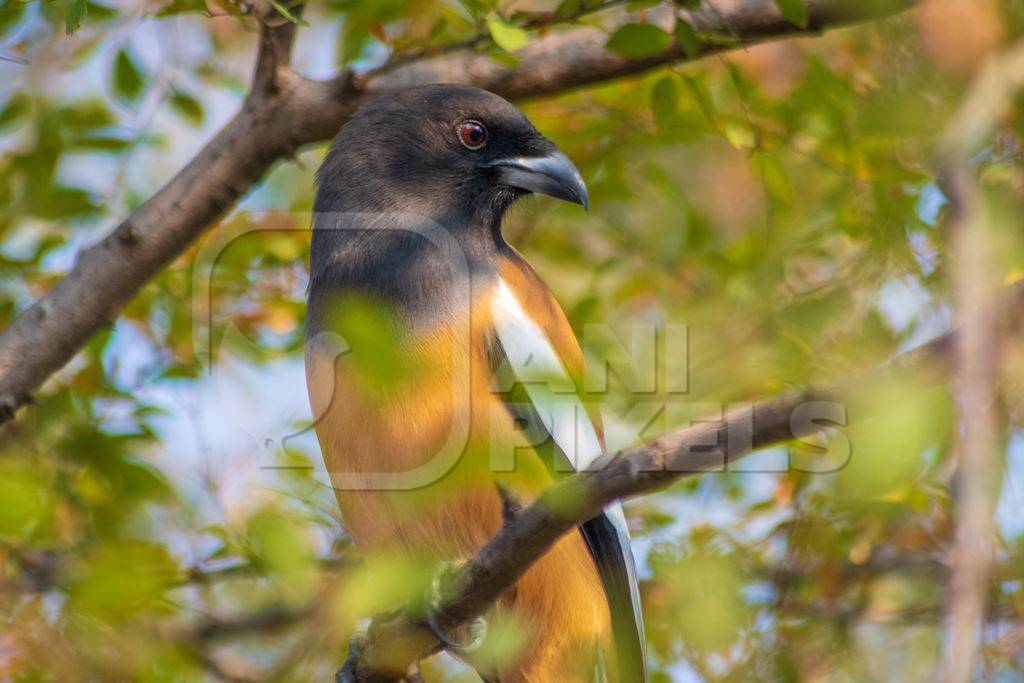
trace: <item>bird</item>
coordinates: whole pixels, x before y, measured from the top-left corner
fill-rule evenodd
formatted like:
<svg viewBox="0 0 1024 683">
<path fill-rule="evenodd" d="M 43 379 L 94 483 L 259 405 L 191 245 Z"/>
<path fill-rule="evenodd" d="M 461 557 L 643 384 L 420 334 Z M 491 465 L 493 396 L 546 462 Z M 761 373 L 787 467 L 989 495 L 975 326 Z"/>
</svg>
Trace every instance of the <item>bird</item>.
<svg viewBox="0 0 1024 683">
<path fill-rule="evenodd" d="M 599 407 L 580 392 L 584 368 L 581 346 L 555 296 L 531 265 L 504 237 L 501 226 L 508 211 L 522 196 L 537 194 L 589 207 L 588 189 L 575 165 L 510 102 L 491 92 L 465 85 L 433 84 L 391 92 L 363 105 L 339 131 L 320 166 L 313 210 L 307 314 L 306 377 L 315 428 L 346 530 L 361 552 L 397 555 L 451 567 L 470 559 L 515 513 L 565 473 L 584 468 L 605 451 Z M 554 544 L 500 599 L 485 619 L 507 618 L 522 634 L 518 649 L 507 657 L 484 658 L 455 634 L 439 634 L 485 681 L 561 683 L 602 680 L 632 683 L 646 681 L 645 642 L 636 568 L 623 510 L 617 502 Z"/>
</svg>

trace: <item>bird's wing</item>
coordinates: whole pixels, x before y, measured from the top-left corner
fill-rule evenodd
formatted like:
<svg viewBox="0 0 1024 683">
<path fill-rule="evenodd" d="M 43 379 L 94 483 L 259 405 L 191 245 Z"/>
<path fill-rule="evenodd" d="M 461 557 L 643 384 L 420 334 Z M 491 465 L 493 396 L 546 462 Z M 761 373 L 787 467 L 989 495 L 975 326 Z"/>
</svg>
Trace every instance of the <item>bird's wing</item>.
<svg viewBox="0 0 1024 683">
<path fill-rule="evenodd" d="M 491 302 L 495 335 L 515 380 L 525 391 L 528 407 L 534 413 L 527 422 L 542 426 L 556 446 L 555 450 L 561 462 L 553 463 L 556 470 L 577 471 L 588 467 L 604 450 L 598 431 L 552 341 L 552 337 L 560 337 L 563 345 L 571 340 L 573 357 L 581 356 L 576 339 L 546 287 L 538 279 L 532 284 L 542 287 L 543 294 L 557 310 L 558 316 L 539 316 L 564 328 L 550 334 L 530 316 L 508 282 L 500 278 Z M 630 539 L 621 504 L 617 502 L 606 507 L 603 513 L 581 525 L 581 530 L 596 564 L 609 602 L 621 681 L 646 681 L 644 630 L 635 563 L 630 546 Z M 513 412 L 523 411 L 524 405 L 511 406 Z"/>
</svg>

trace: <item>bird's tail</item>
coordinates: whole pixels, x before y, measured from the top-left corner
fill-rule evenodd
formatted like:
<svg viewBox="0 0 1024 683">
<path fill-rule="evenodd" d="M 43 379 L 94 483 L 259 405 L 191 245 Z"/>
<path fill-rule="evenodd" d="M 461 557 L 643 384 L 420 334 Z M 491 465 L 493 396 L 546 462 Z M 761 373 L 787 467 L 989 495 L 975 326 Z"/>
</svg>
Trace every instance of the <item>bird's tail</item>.
<svg viewBox="0 0 1024 683">
<path fill-rule="evenodd" d="M 596 564 L 608 601 L 615 648 L 615 662 L 614 672 L 606 674 L 605 679 L 622 683 L 645 683 L 647 679 L 643 622 L 640 606 L 635 564 L 629 545 L 628 535 L 623 539 L 624 530 L 620 531 L 606 513 L 587 521 L 580 528 Z"/>
</svg>

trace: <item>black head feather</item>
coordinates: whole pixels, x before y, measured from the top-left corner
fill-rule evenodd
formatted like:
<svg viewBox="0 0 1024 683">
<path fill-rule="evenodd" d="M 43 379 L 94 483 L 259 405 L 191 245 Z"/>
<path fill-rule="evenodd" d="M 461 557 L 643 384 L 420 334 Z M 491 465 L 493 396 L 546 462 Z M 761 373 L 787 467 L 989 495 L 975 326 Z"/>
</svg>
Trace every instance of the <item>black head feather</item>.
<svg viewBox="0 0 1024 683">
<path fill-rule="evenodd" d="M 318 174 L 311 256 L 310 312 L 325 293 L 356 288 L 398 304 L 413 318 L 431 317 L 451 302 L 445 291 L 460 270 L 487 277 L 494 269 L 495 255 L 507 246 L 499 233 L 502 217 L 515 199 L 533 190 L 586 204 L 586 190 L 574 166 L 512 104 L 492 93 L 462 85 L 427 85 L 384 96 L 364 106 L 339 132 Z M 460 139 L 460 125 L 478 121 L 486 130 L 486 144 L 470 150 Z"/>
<path fill-rule="evenodd" d="M 556 151 L 555 145 L 545 138 L 515 106 L 490 92 L 463 85 L 426 85 L 383 97 L 363 107 L 339 132 L 318 175 L 319 189 L 315 211 L 394 210 L 420 213 L 438 220 L 494 218 L 524 191 L 497 183 L 498 173 L 490 164 L 502 158 L 543 155 Z M 478 150 L 467 149 L 459 140 L 459 125 L 470 120 L 480 122 L 487 129 L 487 143 Z"/>
</svg>

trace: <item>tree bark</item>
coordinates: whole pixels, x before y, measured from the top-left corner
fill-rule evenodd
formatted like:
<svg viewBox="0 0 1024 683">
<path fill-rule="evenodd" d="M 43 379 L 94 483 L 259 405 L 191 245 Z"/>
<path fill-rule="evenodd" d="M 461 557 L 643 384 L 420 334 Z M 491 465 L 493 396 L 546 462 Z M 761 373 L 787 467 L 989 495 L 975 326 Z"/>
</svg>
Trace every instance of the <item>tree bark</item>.
<svg viewBox="0 0 1024 683">
<path fill-rule="evenodd" d="M 65 365 L 96 332 L 112 323 L 144 284 L 208 229 L 279 160 L 293 156 L 300 146 L 330 138 L 362 104 L 387 92 L 429 82 L 465 83 L 488 89 L 513 100 L 534 97 L 637 73 L 689 58 L 678 44 L 657 55 L 629 60 L 606 49 L 607 32 L 588 27 L 548 33 L 519 51 L 514 66 L 499 63 L 468 48 L 437 56 L 397 62 L 360 75 L 344 74 L 325 82 L 303 78 L 289 69 L 288 58 L 296 27 L 279 19 L 263 31 L 252 88 L 241 109 L 183 169 L 100 242 L 82 252 L 70 272 L 31 307 L 20 313 L 0 337 L 0 423 L 10 419 L 48 377 Z M 809 24 L 802 28 L 784 21 L 773 0 L 751 0 L 716 9 L 709 7 L 690 12 L 665 7 L 647 12 L 646 20 L 671 31 L 678 13 L 705 36 L 698 53 L 703 56 L 732 46 L 723 37 L 742 44 L 820 31 L 829 27 L 873 19 L 910 7 L 914 0 L 856 3 L 845 0 L 807 0 Z"/>
</svg>

